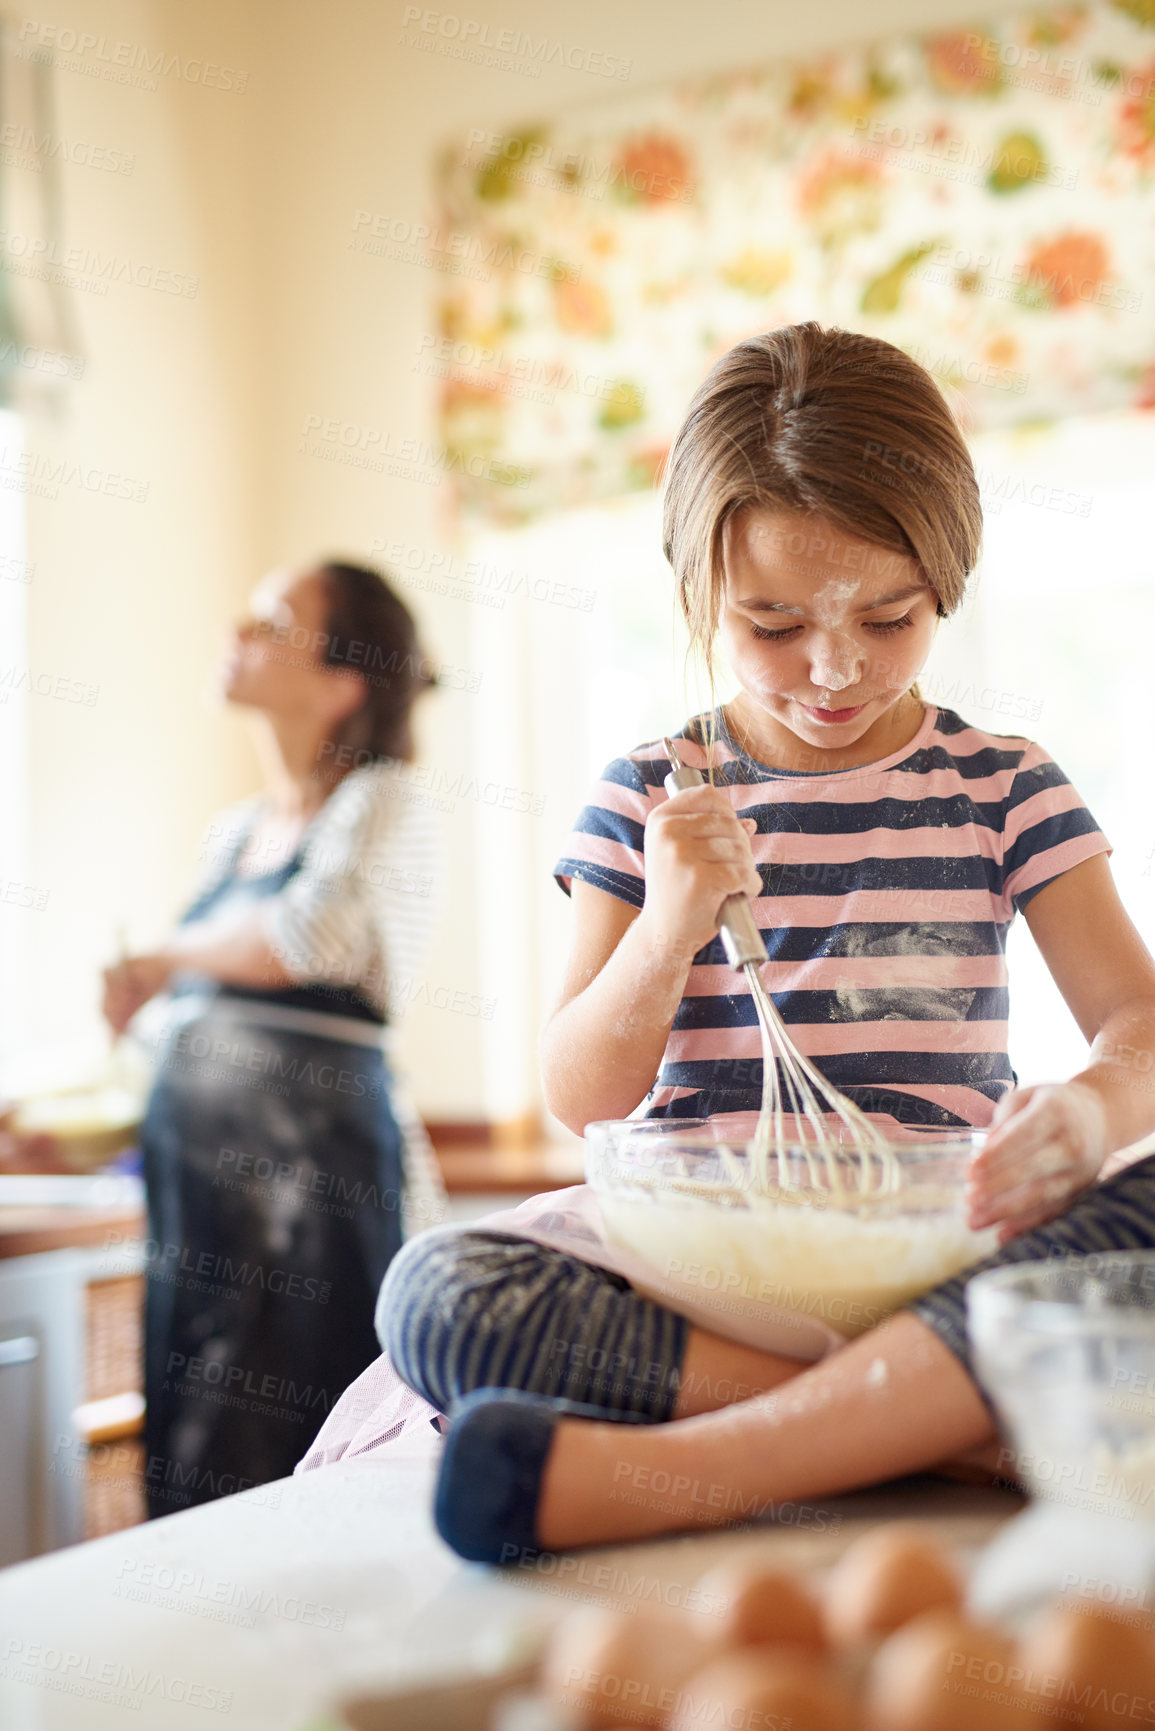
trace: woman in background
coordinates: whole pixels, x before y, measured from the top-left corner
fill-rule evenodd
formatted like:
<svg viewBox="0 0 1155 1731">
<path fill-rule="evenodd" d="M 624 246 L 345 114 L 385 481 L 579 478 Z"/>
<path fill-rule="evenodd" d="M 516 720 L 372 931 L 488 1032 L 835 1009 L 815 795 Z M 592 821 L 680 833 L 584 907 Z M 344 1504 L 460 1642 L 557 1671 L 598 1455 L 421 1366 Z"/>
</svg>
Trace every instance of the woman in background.
<svg viewBox="0 0 1155 1731">
<path fill-rule="evenodd" d="M 383 1275 L 402 1238 L 401 1194 L 408 1179 L 407 1217 L 424 1226 L 437 1217 L 439 1199 L 424 1131 L 396 1097 L 386 1058 L 385 1031 L 391 1003 L 406 1000 L 431 925 L 437 860 L 434 817 L 412 778 L 411 709 L 428 676 L 409 611 L 376 572 L 332 561 L 297 576 L 274 575 L 259 588 L 224 669 L 224 695 L 255 716 L 268 792 L 213 821 L 201 856 L 209 867 L 199 894 L 161 950 L 127 958 L 105 974 L 105 1016 L 118 1033 L 156 993 L 171 994 L 142 1136 L 149 1217 L 146 1316 L 146 1491 L 150 1515 L 162 1514 L 288 1474 L 342 1390 L 378 1353 L 372 1313 Z"/>
</svg>

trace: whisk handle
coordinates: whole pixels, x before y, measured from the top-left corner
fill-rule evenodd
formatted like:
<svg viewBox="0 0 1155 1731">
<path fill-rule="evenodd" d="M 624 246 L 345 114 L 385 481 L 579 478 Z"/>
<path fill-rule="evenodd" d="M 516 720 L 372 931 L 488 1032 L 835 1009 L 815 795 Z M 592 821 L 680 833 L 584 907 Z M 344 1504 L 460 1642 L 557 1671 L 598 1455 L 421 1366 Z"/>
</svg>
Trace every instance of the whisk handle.
<svg viewBox="0 0 1155 1731">
<path fill-rule="evenodd" d="M 722 906 L 720 917 L 720 933 L 730 966 L 738 968 L 752 962 L 760 965 L 768 959 L 768 953 L 754 918 L 750 902 L 746 895 L 736 894 L 726 899 Z M 705 778 L 700 771 L 689 766 L 681 765 L 665 777 L 664 785 L 669 795 L 704 784 Z"/>
<path fill-rule="evenodd" d="M 737 894 L 726 899 L 722 906 L 720 918 L 720 933 L 730 966 L 738 968 L 752 962 L 760 965 L 768 959 L 768 953 L 754 917 L 750 901 L 745 895 Z"/>
</svg>

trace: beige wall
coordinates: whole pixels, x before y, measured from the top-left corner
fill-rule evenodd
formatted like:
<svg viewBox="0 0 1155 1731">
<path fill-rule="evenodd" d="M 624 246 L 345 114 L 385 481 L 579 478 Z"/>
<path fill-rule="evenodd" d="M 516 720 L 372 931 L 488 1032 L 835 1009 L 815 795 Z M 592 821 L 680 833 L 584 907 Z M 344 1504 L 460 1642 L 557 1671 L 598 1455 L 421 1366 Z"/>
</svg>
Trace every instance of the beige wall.
<svg viewBox="0 0 1155 1731">
<path fill-rule="evenodd" d="M 97 973 L 121 921 L 137 945 L 157 937 L 192 880 L 200 828 L 211 808 L 248 790 L 253 775 L 247 745 L 237 726 L 203 700 L 223 627 L 252 568 L 257 508 L 250 453 L 262 435 L 254 415 L 256 364 L 251 338 L 256 306 L 255 246 L 243 166 L 250 155 L 252 99 L 167 74 L 149 91 L 62 67 L 56 75 L 56 130 L 65 140 L 134 156 L 131 175 L 64 164 L 64 242 L 116 262 L 199 279 L 189 297 L 111 280 L 102 294 L 98 264 L 73 297 L 87 368 L 56 416 L 30 414 L 26 440 L 37 456 L 101 467 L 148 487 L 144 502 L 90 494 L 74 485 L 28 499 L 30 666 L 100 688 L 92 706 L 39 697 L 30 700 L 31 882 L 48 890 L 48 909 L 26 918 L 31 986 L 27 1033 L 31 1045 L 71 1052 L 93 1039 Z M 195 57 L 220 38 L 224 8 L 150 5 L 145 0 L 89 0 L 36 13 L 36 20 L 144 48 Z M 98 51 L 87 49 L 80 64 L 100 67 Z"/>
<path fill-rule="evenodd" d="M 60 69 L 59 130 L 137 153 L 131 177 L 67 168 L 67 239 L 199 277 L 191 300 L 125 286 L 76 296 L 90 361 L 60 429 L 34 428 L 34 443 L 148 480 L 146 504 L 68 494 L 30 502 L 32 664 L 101 686 L 91 709 L 39 698 L 32 703 L 34 882 L 50 888 L 49 911 L 28 918 L 36 992 L 30 1031 L 37 1039 L 81 1037 L 91 1023 L 95 972 L 117 917 L 128 917 L 134 942 L 148 942 L 179 902 L 195 870 L 196 836 L 214 807 L 250 788 L 254 770 L 242 727 L 203 702 L 223 624 L 262 568 L 329 550 L 365 556 L 376 541 L 435 549 L 449 544 L 441 489 L 300 454 L 308 416 L 332 417 L 398 439 L 432 437 L 430 382 L 412 368 L 439 283 L 431 271 L 350 250 L 357 209 L 413 222 L 429 216 L 429 166 L 437 145 L 471 124 L 501 128 L 574 103 L 673 77 L 859 40 L 865 25 L 856 0 L 822 0 L 808 8 L 743 0 L 705 11 L 698 0 L 550 5 L 513 0 L 468 17 L 556 37 L 633 63 L 628 84 L 548 66 L 536 80 L 401 46 L 404 5 L 373 0 L 247 0 L 242 8 L 216 0 L 76 0 L 53 7 L 52 22 L 224 64 L 249 73 L 242 95 L 167 76 L 152 93 Z M 430 1115 L 474 1117 L 486 1110 L 484 1043 L 495 1035 L 467 1016 L 420 1006 L 409 1015 L 404 1042 L 421 1104 Z M 479 992 L 484 982 L 477 932 L 476 809 L 464 805 L 446 818 L 453 883 L 428 979 Z M 473 740 L 500 723 L 501 684 L 483 680 L 481 693 L 447 690 L 427 702 L 423 753 L 450 773 L 473 769 Z M 473 628 L 462 604 L 407 590 L 435 657 L 471 672 Z M 875 0 L 870 33 L 967 21 L 976 7 L 939 0 Z M 489 827 L 484 857 L 502 844 Z"/>
</svg>

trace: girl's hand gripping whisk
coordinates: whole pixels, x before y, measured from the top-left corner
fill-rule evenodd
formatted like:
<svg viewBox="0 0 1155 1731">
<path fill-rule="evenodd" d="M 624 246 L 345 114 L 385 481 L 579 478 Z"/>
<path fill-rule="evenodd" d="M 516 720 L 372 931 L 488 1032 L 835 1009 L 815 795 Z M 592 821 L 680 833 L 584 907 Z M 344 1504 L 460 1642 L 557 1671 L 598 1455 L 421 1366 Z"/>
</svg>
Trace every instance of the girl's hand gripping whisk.
<svg viewBox="0 0 1155 1731">
<path fill-rule="evenodd" d="M 694 956 L 712 941 L 719 931 L 723 906 L 732 898 L 758 897 L 763 890 L 749 840 L 756 827 L 753 820 L 740 818 L 722 790 L 708 785 L 698 772 L 684 767 L 674 758 L 675 767 L 665 782 L 671 797 L 648 813 L 645 835 L 645 903 L 639 920 L 659 946 L 679 953 L 688 968 Z M 758 960 L 765 960 L 765 950 L 758 946 Z M 758 934 L 749 921 L 754 941 Z"/>
<path fill-rule="evenodd" d="M 768 953 L 754 918 L 749 896 L 762 894 L 761 881 L 758 877 L 757 887 L 730 894 L 723 900 L 718 916 L 718 925 L 728 960 L 733 967 L 739 968 L 751 963 L 758 965 L 768 960 Z M 682 763 L 671 741 L 664 737 L 663 744 L 672 767 L 663 784 L 673 800 L 678 793 L 707 786 L 706 780 L 700 771 Z M 751 819 L 736 819 L 750 834 L 756 830 L 756 823 Z M 735 849 L 739 856 L 745 851 L 736 842 Z"/>
</svg>

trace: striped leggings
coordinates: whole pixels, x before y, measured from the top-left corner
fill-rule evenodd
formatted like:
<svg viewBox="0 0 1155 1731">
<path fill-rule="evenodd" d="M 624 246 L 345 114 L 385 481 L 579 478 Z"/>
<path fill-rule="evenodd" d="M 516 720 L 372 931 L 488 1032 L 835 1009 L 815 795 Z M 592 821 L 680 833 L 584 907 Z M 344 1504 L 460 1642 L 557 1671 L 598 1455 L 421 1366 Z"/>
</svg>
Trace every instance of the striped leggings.
<svg viewBox="0 0 1155 1731">
<path fill-rule="evenodd" d="M 505 1387 L 574 1400 L 659 1423 L 673 1416 L 691 1324 L 680 1316 L 636 1292 L 624 1278 L 533 1242 L 483 1230 L 425 1233 L 409 1241 L 390 1264 L 376 1313 L 379 1337 L 403 1381 L 441 1412 L 448 1412 L 454 1401 L 478 1387 Z M 972 1375 L 965 1323 L 965 1289 L 970 1278 L 987 1267 L 1112 1251 L 1155 1248 L 1155 1159 L 1154 1155 L 1082 1193 L 1059 1219 L 1017 1238 L 974 1267 L 933 1289 L 907 1307 L 935 1332 Z"/>
</svg>

